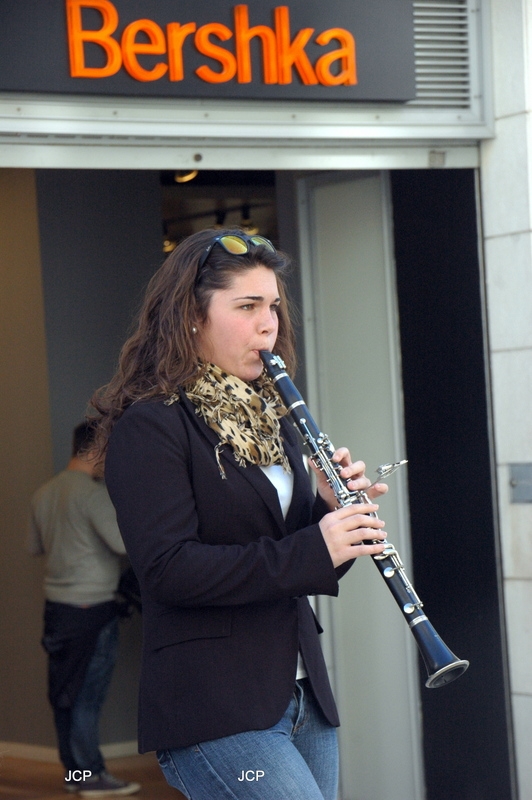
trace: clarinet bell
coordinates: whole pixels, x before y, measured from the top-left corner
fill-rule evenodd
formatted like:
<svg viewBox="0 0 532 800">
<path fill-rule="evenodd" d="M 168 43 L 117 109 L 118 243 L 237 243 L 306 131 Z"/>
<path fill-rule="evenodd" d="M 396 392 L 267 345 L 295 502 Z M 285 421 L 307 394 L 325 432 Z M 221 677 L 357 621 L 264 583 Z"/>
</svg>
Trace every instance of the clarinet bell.
<svg viewBox="0 0 532 800">
<path fill-rule="evenodd" d="M 469 661 L 460 659 L 447 647 L 430 622 L 426 619 L 411 628 L 428 673 L 428 678 L 424 685 L 428 688 L 438 688 L 452 682 L 463 674 L 469 668 Z"/>
</svg>

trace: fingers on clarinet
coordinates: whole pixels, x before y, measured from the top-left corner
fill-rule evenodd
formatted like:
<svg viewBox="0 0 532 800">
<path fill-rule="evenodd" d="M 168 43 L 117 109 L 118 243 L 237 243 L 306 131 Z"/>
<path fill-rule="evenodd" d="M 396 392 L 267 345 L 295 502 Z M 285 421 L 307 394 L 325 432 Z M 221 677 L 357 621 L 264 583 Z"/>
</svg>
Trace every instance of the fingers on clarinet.
<svg viewBox="0 0 532 800">
<path fill-rule="evenodd" d="M 374 503 L 365 504 L 367 503 L 363 503 L 359 504 L 356 504 L 345 506 L 341 509 L 345 513 L 341 515 L 346 517 L 350 516 L 357 516 L 357 517 L 374 513 L 378 510 L 379 506 Z"/>
<path fill-rule="evenodd" d="M 368 492 L 368 498 L 373 499 L 387 493 L 389 488 L 387 484 L 383 483 L 376 483 Z"/>
<path fill-rule="evenodd" d="M 353 476 L 348 479 L 348 488 L 352 491 L 358 491 L 362 492 L 366 490 L 370 486 L 370 482 L 368 478 L 364 477 L 357 476 Z"/>
<path fill-rule="evenodd" d="M 368 487 L 370 485 L 370 481 L 365 477 L 365 466 L 364 462 L 358 461 L 356 462 L 350 462 L 344 465 L 340 473 L 342 477 L 348 480 L 358 480 L 362 479 L 367 482 Z"/>
<path fill-rule="evenodd" d="M 351 460 L 350 454 L 348 448 L 344 447 L 340 447 L 333 453 L 332 460 L 337 463 L 344 462 L 343 466 L 346 467 L 350 464 Z"/>
</svg>

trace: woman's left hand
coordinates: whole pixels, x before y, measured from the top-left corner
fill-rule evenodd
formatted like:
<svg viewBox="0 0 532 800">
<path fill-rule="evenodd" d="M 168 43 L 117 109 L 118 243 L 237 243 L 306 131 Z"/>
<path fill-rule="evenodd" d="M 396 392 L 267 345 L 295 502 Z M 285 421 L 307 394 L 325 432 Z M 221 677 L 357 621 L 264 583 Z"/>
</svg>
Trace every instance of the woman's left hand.
<svg viewBox="0 0 532 800">
<path fill-rule="evenodd" d="M 384 483 L 375 483 L 372 487 L 370 479 L 365 476 L 365 464 L 361 461 L 352 462 L 349 450 L 344 447 L 336 449 L 331 459 L 343 466 L 339 476 L 348 481 L 347 488 L 351 491 L 367 491 L 368 497 L 373 500 L 384 494 L 388 491 L 388 486 Z M 309 459 L 310 464 L 316 476 L 317 486 L 317 490 L 319 494 L 331 510 L 337 509 L 338 503 L 334 494 L 327 481 L 325 474 L 319 469 L 315 465 L 311 459 Z"/>
</svg>

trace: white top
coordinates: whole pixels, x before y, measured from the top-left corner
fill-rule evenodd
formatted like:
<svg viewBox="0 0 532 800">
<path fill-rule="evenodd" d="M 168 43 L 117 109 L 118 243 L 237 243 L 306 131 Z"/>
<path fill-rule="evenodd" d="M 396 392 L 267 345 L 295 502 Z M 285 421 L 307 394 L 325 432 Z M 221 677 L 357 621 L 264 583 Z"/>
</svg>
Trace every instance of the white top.
<svg viewBox="0 0 532 800">
<path fill-rule="evenodd" d="M 261 466 L 260 468 L 276 488 L 279 496 L 279 500 L 284 518 L 286 518 L 292 497 L 293 489 L 293 473 L 287 473 L 284 469 L 282 465 L 277 464 L 269 466 Z"/>
<path fill-rule="evenodd" d="M 269 466 L 261 466 L 262 470 L 272 483 L 277 490 L 284 519 L 286 517 L 291 502 L 293 491 L 293 473 L 287 473 L 282 466 L 277 464 Z M 298 680 L 307 676 L 303 661 L 300 653 L 298 651 L 298 660 L 296 678 Z"/>
</svg>

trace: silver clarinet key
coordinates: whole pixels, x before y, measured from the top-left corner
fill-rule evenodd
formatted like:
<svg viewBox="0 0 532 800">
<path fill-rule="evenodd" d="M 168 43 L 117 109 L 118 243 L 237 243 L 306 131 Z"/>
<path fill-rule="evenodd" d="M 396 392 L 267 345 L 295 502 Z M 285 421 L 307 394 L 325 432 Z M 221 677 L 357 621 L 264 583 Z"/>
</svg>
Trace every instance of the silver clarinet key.
<svg viewBox="0 0 532 800">
<path fill-rule="evenodd" d="M 407 463 L 407 460 L 402 460 L 397 462 L 380 465 L 376 470 L 377 475 L 379 476 L 377 480 L 373 482 L 369 488 L 372 488 L 375 484 L 388 477 L 392 475 L 398 468 Z"/>
</svg>

